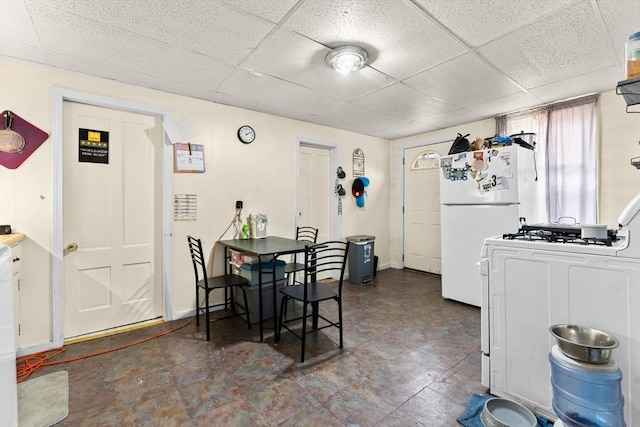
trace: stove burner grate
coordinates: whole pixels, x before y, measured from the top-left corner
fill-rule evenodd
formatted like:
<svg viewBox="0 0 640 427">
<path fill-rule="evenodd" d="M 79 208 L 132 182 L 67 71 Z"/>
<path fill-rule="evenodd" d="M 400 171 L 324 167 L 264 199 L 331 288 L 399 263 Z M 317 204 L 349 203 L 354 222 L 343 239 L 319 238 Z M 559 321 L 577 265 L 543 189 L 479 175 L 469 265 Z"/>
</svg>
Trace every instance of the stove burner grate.
<svg viewBox="0 0 640 427">
<path fill-rule="evenodd" d="M 503 239 L 514 240 L 541 241 L 555 243 L 567 243 L 585 245 L 597 245 L 612 246 L 613 242 L 617 240 L 616 234 L 609 234 L 607 238 L 581 238 L 580 233 L 568 232 L 566 230 L 560 231 L 553 231 L 538 229 L 533 229 L 530 227 L 523 230 L 522 228 L 516 233 L 509 233 L 503 234 Z"/>
</svg>

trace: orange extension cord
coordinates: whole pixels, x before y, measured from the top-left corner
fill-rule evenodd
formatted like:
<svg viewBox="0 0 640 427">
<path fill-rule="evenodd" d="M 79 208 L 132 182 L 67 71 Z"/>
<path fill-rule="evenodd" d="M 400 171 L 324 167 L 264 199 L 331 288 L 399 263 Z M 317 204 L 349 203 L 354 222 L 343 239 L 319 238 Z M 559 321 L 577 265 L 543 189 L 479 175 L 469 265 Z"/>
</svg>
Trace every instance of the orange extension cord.
<svg viewBox="0 0 640 427">
<path fill-rule="evenodd" d="M 72 362 L 112 352 L 133 346 L 153 339 L 158 338 L 188 326 L 193 321 L 193 317 L 182 325 L 167 331 L 156 334 L 149 337 L 116 347 L 76 357 L 53 362 L 47 361 L 63 353 L 66 349 L 62 348 L 55 348 L 19 358 L 16 360 L 17 370 L 17 382 L 19 383 L 25 380 L 34 372 L 41 367 L 46 366 L 52 366 L 60 364 Z"/>
<path fill-rule="evenodd" d="M 17 383 L 24 381 L 34 372 L 40 368 L 46 366 L 52 366 L 60 364 L 72 362 L 89 358 L 123 349 L 164 336 L 190 325 L 193 320 L 193 316 L 191 319 L 180 326 L 137 341 L 116 347 L 72 358 L 53 362 L 47 362 L 65 351 L 63 347 L 47 350 L 22 357 L 17 359 L 16 363 L 17 371 Z M 215 253 L 215 245 L 227 232 L 237 219 L 239 215 L 237 212 L 229 225 L 216 241 L 212 250 L 212 265 Z"/>
</svg>

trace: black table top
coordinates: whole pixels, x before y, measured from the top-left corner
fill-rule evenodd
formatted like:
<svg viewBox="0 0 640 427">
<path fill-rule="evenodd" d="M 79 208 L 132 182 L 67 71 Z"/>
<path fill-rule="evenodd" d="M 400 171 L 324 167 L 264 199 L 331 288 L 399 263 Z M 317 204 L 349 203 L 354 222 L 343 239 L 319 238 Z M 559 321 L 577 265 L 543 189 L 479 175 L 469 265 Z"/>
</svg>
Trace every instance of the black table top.
<svg viewBox="0 0 640 427">
<path fill-rule="evenodd" d="M 301 241 L 294 239 L 275 236 L 266 236 L 268 237 L 257 239 L 232 239 L 219 241 L 219 244 L 224 245 L 232 249 L 239 251 L 252 253 L 260 256 L 267 255 L 279 255 L 290 254 L 298 252 L 304 252 L 305 246 L 310 244 L 309 242 Z"/>
</svg>

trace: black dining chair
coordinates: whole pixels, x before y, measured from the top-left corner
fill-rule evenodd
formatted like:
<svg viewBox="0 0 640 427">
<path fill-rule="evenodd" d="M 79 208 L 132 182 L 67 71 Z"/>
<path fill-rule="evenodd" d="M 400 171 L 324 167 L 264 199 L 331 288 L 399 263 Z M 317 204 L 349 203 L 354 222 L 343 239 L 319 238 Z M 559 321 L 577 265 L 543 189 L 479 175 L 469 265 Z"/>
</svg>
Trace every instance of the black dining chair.
<svg viewBox="0 0 640 427">
<path fill-rule="evenodd" d="M 286 277 L 286 281 L 287 285 L 296 283 L 295 277 L 295 273 L 303 271 L 305 266 L 302 262 L 298 262 L 298 257 L 303 255 L 294 254 L 292 257 L 292 262 L 286 264 L 284 272 Z M 311 243 L 317 243 L 318 228 L 307 226 L 298 226 L 296 229 L 296 240 L 303 241 L 307 241 Z"/>
<path fill-rule="evenodd" d="M 246 306 L 248 308 L 246 291 L 244 286 L 249 284 L 248 280 L 239 275 L 233 274 L 227 274 L 211 277 L 207 274 L 206 267 L 206 261 L 204 257 L 201 240 L 191 236 L 187 236 L 188 243 L 194 269 L 195 277 L 196 301 L 196 325 L 199 326 L 199 318 L 201 313 L 205 313 L 206 325 L 206 333 L 207 341 L 210 341 L 210 323 L 221 320 L 246 314 L 246 318 L 249 330 L 251 328 L 250 316 Z M 225 289 L 224 303 L 210 305 L 209 296 L 210 292 L 216 289 Z M 211 308 L 218 308 L 224 306 L 225 312 L 229 304 L 231 305 L 232 314 L 221 317 L 211 318 Z M 240 312 L 236 309 L 234 288 L 238 288 L 242 291 L 244 302 L 244 312 Z M 204 306 L 200 308 L 200 292 L 204 291 Z"/>
<path fill-rule="evenodd" d="M 305 359 L 305 353 L 306 335 L 330 327 L 335 327 L 339 329 L 339 347 L 343 348 L 342 290 L 346 263 L 351 242 L 329 241 L 323 243 L 306 246 L 304 256 L 304 282 L 281 288 L 282 300 L 279 317 L 278 334 L 284 328 L 301 340 L 301 364 Z M 320 303 L 326 301 L 336 301 L 338 310 L 338 320 L 330 319 L 320 313 Z M 289 300 L 301 302 L 302 314 L 292 318 L 285 318 L 285 308 Z M 327 276 L 333 279 L 337 279 L 337 283 L 330 284 L 325 282 Z M 292 324 L 300 322 L 301 326 L 296 327 Z M 311 326 L 307 321 L 311 319 Z M 311 305 L 311 314 L 308 310 Z"/>
</svg>

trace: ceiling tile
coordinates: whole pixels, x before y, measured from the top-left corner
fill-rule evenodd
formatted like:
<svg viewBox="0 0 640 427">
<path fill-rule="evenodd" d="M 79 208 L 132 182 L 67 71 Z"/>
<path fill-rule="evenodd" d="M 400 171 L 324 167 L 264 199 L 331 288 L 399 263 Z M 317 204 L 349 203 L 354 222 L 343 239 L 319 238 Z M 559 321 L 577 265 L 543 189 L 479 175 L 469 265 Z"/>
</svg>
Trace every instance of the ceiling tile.
<svg viewBox="0 0 640 427">
<path fill-rule="evenodd" d="M 523 28 L 516 32 L 488 44 L 478 49 L 479 53 L 525 88 L 530 89 L 556 81 L 566 79 L 576 74 L 580 74 L 615 64 L 616 60 L 611 52 L 607 34 L 598 16 L 589 3 L 583 2 L 571 7 L 563 9 L 545 20 Z"/>
<path fill-rule="evenodd" d="M 284 110 L 306 114 L 314 114 L 315 112 L 335 108 L 336 99 L 313 93 L 310 89 L 265 75 L 259 76 L 244 70 L 235 71 L 219 88 L 217 92 L 248 101 L 253 101 L 268 105 L 281 105 Z"/>
<path fill-rule="evenodd" d="M 524 92 L 519 92 L 507 96 L 472 105 L 465 106 L 465 110 L 482 117 L 489 117 L 521 110 L 529 108 L 543 104 L 544 102 L 532 94 Z"/>
<path fill-rule="evenodd" d="M 453 59 L 407 79 L 403 82 L 408 85 L 448 103 L 460 106 L 479 103 L 509 95 L 521 91 L 512 81 L 487 64 L 473 53 L 468 53 Z"/>
<path fill-rule="evenodd" d="M 401 0 L 373 1 L 329 0 L 307 0 L 291 17 L 284 25 L 288 28 L 323 44 L 333 48 L 346 43 L 353 43 L 364 47 L 370 53 L 370 66 L 390 76 L 400 80 L 463 52 L 464 48 L 459 42 L 448 35 L 423 14 L 415 5 Z"/>
<path fill-rule="evenodd" d="M 322 45 L 291 31 L 281 29 L 270 37 L 252 57 L 244 63 L 243 67 L 258 73 L 272 76 L 295 83 L 344 100 L 354 99 L 391 83 L 392 80 L 372 68 L 366 67 L 348 76 L 343 75 L 330 68 L 325 62 L 324 58 L 330 50 Z"/>
<path fill-rule="evenodd" d="M 10 45 L 7 41 L 12 40 L 14 41 L 19 40 L 20 44 L 24 46 L 29 46 L 32 48 L 38 48 L 40 45 L 37 34 L 34 28 L 23 0 L 2 0 L 1 4 L 0 19 L 0 40 L 9 47 Z"/>
<path fill-rule="evenodd" d="M 465 124 L 480 120 L 484 118 L 464 109 L 458 109 L 445 113 L 435 114 L 424 117 L 421 121 L 429 125 L 431 125 L 439 129 L 455 126 L 461 124 Z"/>
<path fill-rule="evenodd" d="M 404 84 L 400 83 L 385 88 L 361 98 L 354 103 L 363 106 L 373 110 L 382 112 L 409 120 L 420 120 L 425 116 L 453 110 L 457 107 L 444 103 L 433 98 L 415 91 Z"/>
<path fill-rule="evenodd" d="M 571 77 L 565 80 L 555 82 L 531 90 L 532 94 L 545 103 L 550 102 L 554 102 L 563 99 L 584 95 L 590 93 L 614 90 L 618 82 L 624 79 L 624 72 L 620 66 L 616 65 L 578 76 Z"/>
<path fill-rule="evenodd" d="M 519 1 L 516 6 L 513 1 L 505 0 L 461 1 L 424 0 L 415 0 L 430 14 L 459 37 L 470 46 L 475 47 L 532 23 L 541 18 L 553 12 L 577 1 L 578 0 L 551 0 Z"/>
<path fill-rule="evenodd" d="M 106 25 L 114 36 L 119 30 L 130 36 L 134 34 L 169 44 L 175 45 L 237 65 L 247 56 L 274 27 L 272 23 L 241 12 L 223 3 L 205 0 L 173 0 L 169 2 L 162 2 L 160 8 L 158 2 L 152 0 L 118 1 L 87 0 L 79 1 L 56 0 L 29 0 L 27 4 L 30 10 L 36 5 L 45 6 L 50 11 L 54 9 Z"/>
<path fill-rule="evenodd" d="M 597 6 L 599 9 L 609 33 L 615 52 L 620 64 L 624 64 L 625 60 L 625 44 L 630 35 L 640 30 L 640 1 L 636 0 L 597 0 Z"/>
<path fill-rule="evenodd" d="M 299 0 L 281 0 L 275 1 L 253 0 L 222 0 L 226 3 L 232 6 L 250 13 L 254 15 L 270 21 L 277 24 Z"/>
</svg>

